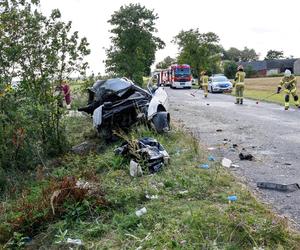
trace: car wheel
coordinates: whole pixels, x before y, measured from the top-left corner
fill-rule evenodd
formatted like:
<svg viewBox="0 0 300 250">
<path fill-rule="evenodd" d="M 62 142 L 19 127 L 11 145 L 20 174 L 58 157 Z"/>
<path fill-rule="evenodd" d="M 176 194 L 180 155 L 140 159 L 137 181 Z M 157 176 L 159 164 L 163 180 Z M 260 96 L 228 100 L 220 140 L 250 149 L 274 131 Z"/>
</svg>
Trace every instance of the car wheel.
<svg viewBox="0 0 300 250">
<path fill-rule="evenodd" d="M 170 130 L 170 120 L 169 113 L 167 112 L 158 112 L 152 119 L 152 123 L 156 131 L 156 132 L 161 133 L 166 132 Z"/>
</svg>

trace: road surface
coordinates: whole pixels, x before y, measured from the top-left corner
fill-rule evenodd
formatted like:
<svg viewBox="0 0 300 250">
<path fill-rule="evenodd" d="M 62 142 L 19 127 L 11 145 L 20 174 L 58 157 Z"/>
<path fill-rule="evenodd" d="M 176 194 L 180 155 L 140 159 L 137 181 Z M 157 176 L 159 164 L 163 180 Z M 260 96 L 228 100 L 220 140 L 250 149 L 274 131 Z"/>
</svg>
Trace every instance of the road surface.
<svg viewBox="0 0 300 250">
<path fill-rule="evenodd" d="M 190 131 L 208 148 L 215 148 L 210 152 L 221 160 L 224 157 L 231 159 L 234 163 L 238 164 L 239 168 L 231 170 L 250 186 L 259 196 L 261 200 L 272 205 L 279 214 L 286 216 L 294 220 L 299 228 L 300 222 L 300 190 L 289 193 L 263 189 L 259 189 L 255 186 L 257 182 L 273 182 L 283 184 L 300 183 L 300 110 L 292 109 L 288 111 L 284 111 L 282 106 L 276 104 L 266 103 L 257 103 L 251 100 L 244 100 L 244 105 L 238 105 L 234 104 L 235 99 L 233 96 L 220 94 L 209 94 L 207 99 L 203 98 L 203 91 L 198 91 L 194 98 L 191 94 L 195 90 L 175 90 L 166 88 L 169 97 L 170 111 L 172 119 L 176 120 L 184 125 L 184 127 Z M 241 152 L 246 152 L 251 154 L 255 157 L 255 161 L 240 161 L 238 155 Z"/>
</svg>

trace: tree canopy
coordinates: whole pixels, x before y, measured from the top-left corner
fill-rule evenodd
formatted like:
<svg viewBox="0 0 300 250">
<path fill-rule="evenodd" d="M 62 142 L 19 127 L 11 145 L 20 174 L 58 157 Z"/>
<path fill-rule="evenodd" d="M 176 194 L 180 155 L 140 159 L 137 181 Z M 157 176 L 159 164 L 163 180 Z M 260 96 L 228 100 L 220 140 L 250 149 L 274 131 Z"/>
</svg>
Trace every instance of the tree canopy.
<svg viewBox="0 0 300 250">
<path fill-rule="evenodd" d="M 160 38 L 153 35 L 158 31 L 155 27 L 155 22 L 158 18 L 158 15 L 152 10 L 147 9 L 139 4 L 130 4 L 121 7 L 117 12 L 116 10 L 108 21 L 113 27 L 110 32 L 112 33 L 111 41 L 112 45 L 106 50 L 107 58 L 105 62 L 107 72 L 110 73 L 112 72 L 121 76 L 124 76 L 129 78 L 142 85 L 142 79 L 143 75 L 150 75 L 150 66 L 154 63 L 156 50 L 164 48 L 165 44 Z"/>
<path fill-rule="evenodd" d="M 2 0 L 0 4 L 0 107 L 0 165 L 7 166 L 24 166 L 29 165 L 36 160 L 40 161 L 45 154 L 55 154 L 62 152 L 66 142 L 63 131 L 64 127 L 60 121 L 62 111 L 58 107 L 58 97 L 54 97 L 54 89 L 61 80 L 66 78 L 72 73 L 85 71 L 87 64 L 83 59 L 89 52 L 87 38 L 80 39 L 77 32 L 71 32 L 71 22 L 66 23 L 62 21 L 59 10 L 53 10 L 49 17 L 43 15 L 38 8 L 39 0 Z M 18 81 L 16 88 L 12 88 L 12 82 Z"/>
<path fill-rule="evenodd" d="M 191 29 L 187 31 L 182 31 L 174 38 L 173 42 L 178 45 L 179 49 L 179 54 L 177 59 L 178 63 L 184 63 L 188 64 L 192 67 L 194 76 L 199 76 L 199 70 L 209 70 L 217 72 L 219 68 L 219 63 L 221 59 L 221 47 L 219 44 L 219 38 L 216 34 L 212 32 L 204 33 L 200 33 L 198 29 Z"/>
<path fill-rule="evenodd" d="M 284 52 L 282 51 L 273 50 L 269 50 L 267 53 L 266 57 L 263 59 L 267 60 L 282 59 L 284 58 Z"/>
<path fill-rule="evenodd" d="M 165 69 L 167 68 L 171 65 L 175 63 L 176 63 L 176 59 L 172 58 L 169 56 L 168 56 L 165 58 L 160 62 L 156 64 L 156 68 L 159 69 Z"/>
<path fill-rule="evenodd" d="M 227 50 L 223 50 L 223 59 L 226 60 L 233 61 L 237 63 L 242 61 L 246 62 L 258 60 L 259 56 L 258 55 L 254 49 L 250 49 L 246 47 L 245 46 L 243 50 L 240 50 L 234 47 L 232 47 Z"/>
</svg>

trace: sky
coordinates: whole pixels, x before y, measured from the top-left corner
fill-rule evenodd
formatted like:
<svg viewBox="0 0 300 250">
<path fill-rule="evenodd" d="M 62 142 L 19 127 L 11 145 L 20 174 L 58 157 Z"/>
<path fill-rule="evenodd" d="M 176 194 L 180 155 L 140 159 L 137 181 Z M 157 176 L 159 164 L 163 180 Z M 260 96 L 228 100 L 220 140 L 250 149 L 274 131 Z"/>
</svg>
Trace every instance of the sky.
<svg viewBox="0 0 300 250">
<path fill-rule="evenodd" d="M 90 44 L 91 54 L 87 57 L 90 67 L 90 72 L 105 74 L 105 65 L 103 62 L 106 58 L 105 51 L 110 45 L 110 35 L 109 31 L 112 27 L 107 22 L 113 13 L 118 10 L 123 5 L 127 5 L 131 3 L 139 3 L 154 11 L 159 17 L 156 23 L 157 35 L 166 43 L 166 47 L 156 53 L 156 63 L 162 60 L 167 56 L 176 57 L 178 52 L 177 46 L 170 41 L 182 30 L 194 29 L 198 28 L 200 32 L 215 32 L 220 38 L 220 44 L 226 49 L 234 47 L 242 50 L 245 46 L 255 49 L 262 60 L 269 49 L 284 51 L 285 56 L 289 56 L 300 57 L 300 23 L 299 18 L 300 14 L 299 10 L 300 4 L 300 0 L 253 0 L 249 1 L 237 0 L 141 0 L 50 0 L 41 0 L 41 9 L 46 15 L 50 14 L 52 9 L 58 8 L 61 12 L 63 21 L 72 21 L 73 30 L 79 31 L 79 35 L 87 37 Z"/>
</svg>

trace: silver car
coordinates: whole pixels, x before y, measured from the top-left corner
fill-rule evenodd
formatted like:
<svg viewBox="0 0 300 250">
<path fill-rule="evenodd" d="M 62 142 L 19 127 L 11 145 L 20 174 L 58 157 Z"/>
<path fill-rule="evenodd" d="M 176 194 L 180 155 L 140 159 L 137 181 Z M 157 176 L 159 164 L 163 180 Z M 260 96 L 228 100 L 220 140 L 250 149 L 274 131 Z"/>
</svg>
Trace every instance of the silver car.
<svg viewBox="0 0 300 250">
<path fill-rule="evenodd" d="M 220 93 L 227 92 L 231 92 L 233 87 L 232 83 L 230 82 L 226 76 L 222 75 L 213 75 L 213 76 L 209 78 L 209 82 L 208 89 L 209 92 L 214 93 L 218 92 Z"/>
</svg>

